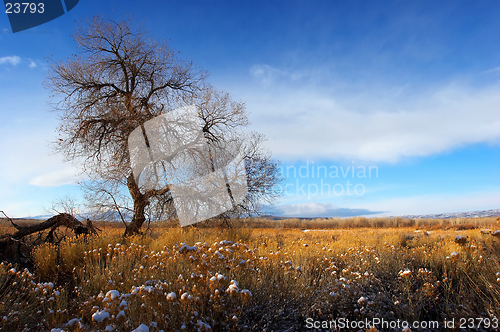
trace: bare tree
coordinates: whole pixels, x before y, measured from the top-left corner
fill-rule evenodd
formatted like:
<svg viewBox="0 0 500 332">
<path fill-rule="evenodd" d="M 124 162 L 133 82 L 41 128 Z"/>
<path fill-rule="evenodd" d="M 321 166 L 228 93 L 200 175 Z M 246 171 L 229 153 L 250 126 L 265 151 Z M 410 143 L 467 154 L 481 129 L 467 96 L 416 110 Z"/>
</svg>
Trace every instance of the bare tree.
<svg viewBox="0 0 500 332">
<path fill-rule="evenodd" d="M 271 187 L 278 179 L 276 164 L 260 153 L 258 136 L 247 137 L 239 136 L 238 128 L 248 123 L 244 104 L 232 101 L 227 93 L 219 93 L 205 83 L 205 75 L 190 62 L 180 60 L 164 41 L 153 40 L 143 29 L 133 29 L 131 19 L 118 22 L 95 17 L 78 25 L 74 38 L 81 52 L 64 62 L 53 62 L 46 85 L 58 99 L 53 108 L 60 113 L 60 120 L 58 149 L 70 160 L 84 158 L 84 170 L 92 179 L 86 182 L 87 193 L 92 193 L 97 206 L 102 209 L 115 209 L 126 226 L 126 235 L 137 233 L 145 221 L 147 210 L 173 217 L 175 213 L 169 186 L 151 189 L 139 185 L 132 172 L 127 142 L 132 131 L 140 126 L 145 134 L 144 123 L 179 106 L 197 104 L 203 128 L 203 133 L 208 142 L 213 145 L 236 141 L 245 149 L 245 160 L 248 160 L 249 174 L 259 175 L 250 184 L 261 187 L 249 190 L 252 203 L 256 197 L 270 197 L 276 194 Z M 128 204 L 123 191 L 125 186 L 133 204 Z M 126 223 L 125 214 L 132 214 L 131 222 Z M 266 172 L 258 171 L 267 168 Z"/>
<path fill-rule="evenodd" d="M 256 214 L 260 209 L 262 203 L 271 203 L 279 194 L 276 190 L 276 185 L 282 181 L 280 175 L 278 162 L 272 159 L 270 154 L 262 148 L 262 144 L 265 139 L 264 135 L 254 132 L 245 132 L 241 129 L 249 124 L 245 104 L 231 99 L 228 93 L 217 92 L 212 88 L 206 88 L 200 92 L 184 99 L 184 104 L 193 104 L 197 107 L 202 124 L 202 130 L 211 150 L 230 144 L 238 146 L 238 150 L 244 159 L 247 178 L 248 193 L 245 199 L 232 210 L 226 213 L 221 217 L 233 217 L 243 214 L 249 216 Z"/>
<path fill-rule="evenodd" d="M 76 199 L 70 195 L 65 195 L 62 197 L 60 197 L 51 202 L 51 208 L 46 208 L 44 209 L 47 214 L 54 215 L 64 213 L 69 214 L 75 216 L 80 212 L 80 205 Z"/>
</svg>

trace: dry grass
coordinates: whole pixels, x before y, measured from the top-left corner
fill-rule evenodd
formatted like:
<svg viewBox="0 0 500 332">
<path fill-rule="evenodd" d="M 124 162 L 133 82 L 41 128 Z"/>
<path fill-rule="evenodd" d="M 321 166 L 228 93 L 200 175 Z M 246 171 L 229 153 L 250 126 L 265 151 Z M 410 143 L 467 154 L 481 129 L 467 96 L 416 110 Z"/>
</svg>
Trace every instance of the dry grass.
<svg viewBox="0 0 500 332">
<path fill-rule="evenodd" d="M 348 218 L 326 218 L 304 219 L 295 218 L 275 220 L 263 218 L 249 219 L 243 219 L 232 222 L 233 227 L 248 228 L 271 228 L 314 229 L 339 229 L 362 228 L 387 228 L 414 227 L 418 229 L 430 230 L 455 228 L 459 229 L 490 228 L 500 226 L 495 217 L 473 218 L 435 219 L 407 219 L 399 217 L 387 218 L 389 217 L 376 217 L 372 218 L 360 217 L 350 217 Z M 205 223 L 197 224 L 197 227 L 214 227 L 214 221 Z"/>
<path fill-rule="evenodd" d="M 104 230 L 100 237 L 85 239 L 67 239 L 59 246 L 41 245 L 34 252 L 36 271 L 17 271 L 5 264 L 0 265 L 0 331 L 61 329 L 68 331 L 110 330 L 129 331 L 144 323 L 152 331 L 263 331 L 305 331 L 305 319 L 331 320 L 342 317 L 359 320 L 377 317 L 387 320 L 439 320 L 466 317 L 494 318 L 500 316 L 500 239 L 481 233 L 479 229 L 458 230 L 459 223 L 444 226 L 437 223 L 422 225 L 414 224 L 409 227 L 385 228 L 359 228 L 303 231 L 291 228 L 205 228 L 153 227 L 147 236 L 139 236 L 123 240 L 121 227 L 100 225 Z M 467 236 L 465 245 L 454 242 L 457 235 Z M 484 220 L 480 224 L 495 229 L 495 222 Z M 442 228 L 427 232 L 438 225 Z"/>
</svg>

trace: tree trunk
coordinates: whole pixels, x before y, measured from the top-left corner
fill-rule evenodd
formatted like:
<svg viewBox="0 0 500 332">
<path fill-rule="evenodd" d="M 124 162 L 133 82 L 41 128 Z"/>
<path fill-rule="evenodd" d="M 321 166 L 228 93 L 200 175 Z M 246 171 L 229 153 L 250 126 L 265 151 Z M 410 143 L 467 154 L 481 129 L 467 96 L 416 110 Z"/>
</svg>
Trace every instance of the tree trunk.
<svg viewBox="0 0 500 332">
<path fill-rule="evenodd" d="M 132 220 L 126 227 L 124 235 L 129 236 L 140 233 L 141 228 L 146 219 L 145 216 L 145 209 L 149 202 L 146 198 L 141 192 L 134 178 L 133 174 L 130 174 L 127 180 L 127 185 L 130 193 L 133 200 L 134 206 L 134 210 Z"/>
</svg>

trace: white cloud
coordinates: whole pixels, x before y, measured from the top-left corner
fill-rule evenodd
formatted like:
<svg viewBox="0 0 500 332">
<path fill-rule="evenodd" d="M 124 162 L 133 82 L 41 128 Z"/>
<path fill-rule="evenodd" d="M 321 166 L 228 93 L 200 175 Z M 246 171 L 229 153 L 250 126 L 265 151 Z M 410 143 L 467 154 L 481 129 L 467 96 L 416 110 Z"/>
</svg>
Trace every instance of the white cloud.
<svg viewBox="0 0 500 332">
<path fill-rule="evenodd" d="M 432 194 L 394 198 L 381 199 L 369 202 L 365 201 L 358 203 L 359 206 L 370 210 L 387 211 L 378 215 L 397 216 L 415 214 L 429 214 L 448 213 L 463 212 L 483 210 L 498 209 L 500 200 L 500 191 L 492 191 L 481 191 L 457 194 Z M 356 204 L 352 203 L 350 208 L 359 208 Z"/>
<path fill-rule="evenodd" d="M 307 203 L 284 205 L 275 206 L 272 210 L 275 214 L 290 217 L 344 217 L 366 215 L 379 213 L 381 211 L 371 211 L 367 209 L 359 208 L 360 209 L 343 208 L 334 206 L 332 203 L 318 203 L 315 202 L 311 203 Z"/>
<path fill-rule="evenodd" d="M 77 184 L 77 181 L 81 178 L 78 168 L 74 167 L 65 167 L 56 171 L 52 171 L 33 177 L 29 182 L 30 185 L 45 187 L 49 186 L 54 187 L 65 185 Z"/>
<path fill-rule="evenodd" d="M 21 58 L 18 56 L 13 55 L 15 56 L 10 56 L 0 57 L 0 64 L 9 64 L 14 66 L 20 63 L 21 62 Z"/>
<path fill-rule="evenodd" d="M 267 65 L 256 65 L 250 68 L 250 73 L 254 78 L 259 80 L 265 84 L 269 84 L 281 79 L 285 79 L 291 81 L 295 81 L 300 79 L 307 75 L 305 72 L 293 71 L 280 69 Z"/>
<path fill-rule="evenodd" d="M 486 74 L 500 74 L 500 66 L 498 67 L 497 67 L 487 70 L 482 73 Z"/>
<path fill-rule="evenodd" d="M 22 59 L 21 57 L 14 55 L 10 56 L 0 57 L 0 65 L 4 64 L 9 65 L 16 66 L 22 62 L 25 64 L 27 63 L 29 67 L 30 68 L 34 68 L 38 67 L 34 60 L 27 58 Z"/>
<path fill-rule="evenodd" d="M 55 137 L 54 129 L 56 126 L 55 120 L 45 119 L 38 117 L 32 119 L 28 117 L 24 118 L 19 117 L 16 121 L 12 120 L 6 122 L 10 125 L 4 125 L 0 126 L 4 135 L 0 137 L 0 146 L 2 146 L 2 153 L 5 157 L 5 162 L 0 163 L 0 191 L 8 192 L 17 187 L 28 183 L 33 185 L 42 186 L 55 186 L 63 184 L 69 184 L 71 176 L 78 172 L 76 167 L 72 164 L 64 161 L 63 155 L 53 153 L 53 147 L 49 142 L 54 141 Z"/>
<path fill-rule="evenodd" d="M 344 202 L 344 206 L 338 206 L 328 202 L 315 202 L 295 204 L 283 204 L 269 208 L 269 212 L 275 215 L 290 217 L 324 217 L 375 216 L 397 216 L 417 214 L 417 215 L 428 214 L 451 213 L 483 210 L 498 209 L 500 200 L 500 191 L 486 191 L 482 192 L 473 192 L 465 194 L 433 194 L 394 198 L 379 199 L 372 201 L 364 200 Z"/>
<path fill-rule="evenodd" d="M 26 119 L 15 121 L 6 117 L 4 123 L 0 125 L 3 134 L 0 138 L 0 144 L 2 151 L 3 161 L 0 165 L 0 199 L 3 209 L 16 218 L 31 215 L 41 214 L 42 207 L 47 207 L 50 201 L 62 193 L 55 187 L 41 187 L 74 183 L 75 180 L 72 175 L 77 174 L 77 170 L 71 171 L 73 165 L 64 162 L 61 155 L 55 155 L 47 142 L 55 139 L 53 130 L 55 124 L 41 117 L 33 119 Z M 62 190 L 67 191 L 72 189 L 65 188 Z"/>
<path fill-rule="evenodd" d="M 352 159 L 383 162 L 395 162 L 405 157 L 416 157 L 442 153 L 468 144 L 481 143 L 500 144 L 500 101 L 499 86 L 492 86 L 478 90 L 463 85 L 453 84 L 423 91 L 413 91 L 408 87 L 389 87 L 373 86 L 351 88 L 346 92 L 334 86 L 317 88 L 305 85 L 300 88 L 281 82 L 281 84 L 247 87 L 242 88 L 238 96 L 247 102 L 253 129 L 263 133 L 269 138 L 267 145 L 276 157 L 283 160 L 289 160 L 309 158 L 342 159 Z M 261 67 L 254 68 L 255 75 L 274 77 Z"/>
</svg>

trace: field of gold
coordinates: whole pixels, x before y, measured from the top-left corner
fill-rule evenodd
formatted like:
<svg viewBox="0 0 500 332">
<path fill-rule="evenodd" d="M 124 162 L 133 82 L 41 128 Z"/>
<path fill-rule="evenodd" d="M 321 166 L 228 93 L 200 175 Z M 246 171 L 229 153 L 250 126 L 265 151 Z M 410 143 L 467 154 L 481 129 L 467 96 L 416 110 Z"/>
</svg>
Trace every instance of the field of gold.
<svg viewBox="0 0 500 332">
<path fill-rule="evenodd" d="M 500 239 L 481 229 L 437 229 L 428 231 L 414 227 L 317 230 L 250 228 L 180 228 L 154 227 L 146 236 L 122 238 L 123 229 L 119 227 L 106 227 L 98 238 L 67 238 L 58 246 L 43 244 L 34 250 L 34 271 L 22 270 L 5 263 L 0 264 L 0 330 L 9 331 L 234 331 L 311 331 L 320 324 L 341 318 L 357 321 L 378 319 L 384 321 L 439 321 L 441 326 L 430 330 L 445 330 L 441 322 L 471 318 L 483 325 L 478 330 L 492 330 L 500 313 Z M 380 331 L 395 329 L 375 326 Z M 322 331 L 335 330 L 324 325 Z M 467 237 L 462 241 L 456 241 L 457 236 Z"/>
</svg>

